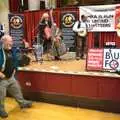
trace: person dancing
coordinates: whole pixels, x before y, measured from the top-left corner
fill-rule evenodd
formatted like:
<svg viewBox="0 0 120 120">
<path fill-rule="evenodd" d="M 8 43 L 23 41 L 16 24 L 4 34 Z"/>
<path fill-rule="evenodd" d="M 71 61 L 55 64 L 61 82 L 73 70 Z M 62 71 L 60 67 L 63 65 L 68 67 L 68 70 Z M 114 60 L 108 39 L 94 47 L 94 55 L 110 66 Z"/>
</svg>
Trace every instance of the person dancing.
<svg viewBox="0 0 120 120">
<path fill-rule="evenodd" d="M 3 35 L 1 39 L 2 41 L 2 48 L 0 48 L 0 117 L 4 118 L 7 117 L 8 117 L 8 113 L 5 110 L 4 101 L 5 103 L 6 92 L 8 91 L 15 99 L 18 103 L 21 108 L 28 108 L 32 106 L 32 102 L 24 99 L 23 96 L 22 92 L 21 91 L 20 85 L 19 85 L 17 80 L 15 78 L 15 74 L 19 63 L 17 62 L 19 62 L 17 54 L 15 49 L 13 49 L 13 40 L 11 36 L 9 35 L 4 35 L 4 37 Z"/>
</svg>

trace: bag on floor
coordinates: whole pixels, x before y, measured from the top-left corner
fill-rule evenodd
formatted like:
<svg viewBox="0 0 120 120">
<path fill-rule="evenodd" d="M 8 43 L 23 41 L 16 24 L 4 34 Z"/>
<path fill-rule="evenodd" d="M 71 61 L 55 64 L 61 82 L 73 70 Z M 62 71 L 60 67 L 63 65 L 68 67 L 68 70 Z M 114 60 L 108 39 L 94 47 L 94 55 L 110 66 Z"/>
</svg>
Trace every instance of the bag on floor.
<svg viewBox="0 0 120 120">
<path fill-rule="evenodd" d="M 22 67 L 26 66 L 30 64 L 30 59 L 26 54 L 22 54 L 19 60 L 19 66 Z"/>
</svg>

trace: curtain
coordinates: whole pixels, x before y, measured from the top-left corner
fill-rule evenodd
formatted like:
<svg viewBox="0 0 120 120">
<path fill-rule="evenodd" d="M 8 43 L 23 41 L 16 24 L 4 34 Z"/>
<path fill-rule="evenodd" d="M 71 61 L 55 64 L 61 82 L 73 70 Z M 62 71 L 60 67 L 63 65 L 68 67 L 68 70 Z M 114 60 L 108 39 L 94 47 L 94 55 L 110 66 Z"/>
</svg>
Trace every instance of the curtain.
<svg viewBox="0 0 120 120">
<path fill-rule="evenodd" d="M 18 12 L 19 11 L 20 1 L 21 0 L 9 0 L 9 6 L 10 12 Z"/>
<path fill-rule="evenodd" d="M 98 38 L 99 36 L 98 41 L 98 45 L 99 43 L 98 48 L 103 48 L 105 46 L 106 42 L 115 42 L 116 47 L 119 48 L 120 46 L 120 38 L 118 37 L 117 36 L 116 32 L 99 32 L 99 34 Z M 93 32 L 89 32 L 88 35 L 88 41 L 87 45 L 88 43 L 88 48 L 95 48 L 96 46 L 95 47 L 95 42 L 96 38 L 95 37 L 95 33 Z"/>
<path fill-rule="evenodd" d="M 24 10 L 27 10 L 28 8 L 28 0 L 23 0 L 23 2 L 24 6 L 21 6 L 22 2 L 21 4 L 21 0 L 9 0 L 9 8 L 10 12 L 15 12 L 13 13 L 17 12 L 15 13 L 20 12 L 20 9 Z M 21 7 L 22 8 L 20 8 L 20 7 Z"/>
<path fill-rule="evenodd" d="M 32 45 L 32 36 L 33 38 L 32 32 L 34 25 L 34 20 L 33 22 L 34 16 L 32 14 L 34 13 L 28 11 L 24 13 L 25 21 L 25 37 L 28 42 L 29 42 L 30 46 Z"/>
</svg>

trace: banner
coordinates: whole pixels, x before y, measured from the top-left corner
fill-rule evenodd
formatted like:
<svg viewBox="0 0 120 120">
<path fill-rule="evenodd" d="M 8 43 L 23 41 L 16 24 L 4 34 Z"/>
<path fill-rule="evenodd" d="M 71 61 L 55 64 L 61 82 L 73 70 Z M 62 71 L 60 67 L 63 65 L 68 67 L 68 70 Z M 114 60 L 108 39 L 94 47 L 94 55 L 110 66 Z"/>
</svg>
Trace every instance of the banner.
<svg viewBox="0 0 120 120">
<path fill-rule="evenodd" d="M 74 51 L 75 47 L 75 32 L 73 32 L 72 28 L 75 22 L 77 17 L 77 13 L 76 12 L 68 11 L 66 12 L 62 12 L 61 15 L 61 22 L 60 20 L 61 26 L 63 37 L 64 43 L 65 43 L 67 48 L 69 48 L 69 51 Z"/>
<path fill-rule="evenodd" d="M 24 37 L 24 16 L 20 14 L 9 14 L 8 18 L 9 16 L 9 32 L 12 37 L 13 37 L 14 43 L 14 47 L 21 47 L 22 45 L 22 41 Z"/>
<path fill-rule="evenodd" d="M 116 7 L 120 6 L 118 5 L 100 5 L 98 6 L 85 6 L 79 7 L 80 15 L 81 17 L 81 15 L 85 15 L 89 18 L 87 18 L 87 22 L 89 30 L 90 31 L 97 31 L 110 32 L 115 31 L 115 25 Z"/>
</svg>

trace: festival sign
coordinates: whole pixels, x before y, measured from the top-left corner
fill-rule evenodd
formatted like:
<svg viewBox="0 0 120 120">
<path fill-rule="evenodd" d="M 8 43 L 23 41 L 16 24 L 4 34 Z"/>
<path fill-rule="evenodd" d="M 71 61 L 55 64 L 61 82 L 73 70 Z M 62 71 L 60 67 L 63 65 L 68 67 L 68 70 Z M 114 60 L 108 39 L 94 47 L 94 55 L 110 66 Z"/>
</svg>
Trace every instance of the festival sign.
<svg viewBox="0 0 120 120">
<path fill-rule="evenodd" d="M 120 49 L 104 49 L 104 54 L 103 65 L 103 69 L 106 70 L 115 70 L 115 71 L 119 69 L 120 71 Z"/>
<path fill-rule="evenodd" d="M 9 32 L 12 37 L 13 37 L 14 43 L 14 47 L 21 47 L 23 38 L 24 38 L 24 16 L 20 14 L 9 14 Z"/>
<path fill-rule="evenodd" d="M 66 44 L 67 48 L 69 48 L 71 52 L 75 47 L 75 34 L 72 29 L 73 26 L 76 20 L 77 15 L 76 12 L 68 11 L 67 12 L 65 11 L 61 13 L 61 27 L 63 36 L 64 42 Z"/>
<path fill-rule="evenodd" d="M 80 12 L 80 16 L 82 15 L 86 15 L 88 17 L 87 21 L 88 27 L 90 31 L 98 31 L 98 32 L 100 31 L 107 32 L 111 31 L 115 31 L 115 24 L 116 8 L 119 6 L 120 6 L 120 5 L 100 5 L 98 6 L 82 6 L 79 8 Z"/>
<path fill-rule="evenodd" d="M 88 50 L 87 61 L 87 70 L 98 70 L 102 71 L 103 69 L 103 49 L 90 49 Z"/>
</svg>

